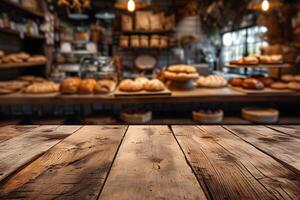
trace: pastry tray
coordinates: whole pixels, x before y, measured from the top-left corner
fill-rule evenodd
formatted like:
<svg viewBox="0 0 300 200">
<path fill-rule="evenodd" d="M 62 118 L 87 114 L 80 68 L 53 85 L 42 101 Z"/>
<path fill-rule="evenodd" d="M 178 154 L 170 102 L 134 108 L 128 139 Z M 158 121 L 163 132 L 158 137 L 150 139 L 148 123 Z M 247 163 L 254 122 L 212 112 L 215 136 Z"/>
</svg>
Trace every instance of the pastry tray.
<svg viewBox="0 0 300 200">
<path fill-rule="evenodd" d="M 252 90 L 246 89 L 239 87 L 231 87 L 233 90 L 243 93 L 251 95 L 262 95 L 266 94 L 271 95 L 279 95 L 289 93 L 295 93 L 295 91 L 287 89 L 283 90 L 277 90 L 269 88 L 266 88 L 262 90 Z"/>
<path fill-rule="evenodd" d="M 120 90 L 119 87 L 115 90 L 114 96 L 115 95 L 116 97 L 121 96 L 129 96 L 127 97 L 132 96 L 171 96 L 172 94 L 172 92 L 170 90 L 166 88 L 165 90 L 157 92 L 140 91 L 138 92 L 125 92 Z"/>
</svg>

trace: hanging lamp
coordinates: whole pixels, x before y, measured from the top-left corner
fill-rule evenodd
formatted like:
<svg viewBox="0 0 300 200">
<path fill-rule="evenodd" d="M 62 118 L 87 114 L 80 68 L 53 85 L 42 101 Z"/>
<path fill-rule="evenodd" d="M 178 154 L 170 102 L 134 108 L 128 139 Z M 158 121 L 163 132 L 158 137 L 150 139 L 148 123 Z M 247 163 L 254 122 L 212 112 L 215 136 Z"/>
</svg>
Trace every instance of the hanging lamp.
<svg viewBox="0 0 300 200">
<path fill-rule="evenodd" d="M 115 4 L 115 8 L 123 10 L 128 10 L 128 3 L 130 3 L 130 5 L 133 1 L 134 2 L 135 8 L 134 10 L 137 10 L 147 8 L 150 4 L 151 6 L 151 0 L 117 0 Z"/>
<path fill-rule="evenodd" d="M 284 5 L 278 0 L 254 0 L 249 3 L 247 8 L 248 10 L 259 11 L 265 11 L 279 9 Z"/>
</svg>

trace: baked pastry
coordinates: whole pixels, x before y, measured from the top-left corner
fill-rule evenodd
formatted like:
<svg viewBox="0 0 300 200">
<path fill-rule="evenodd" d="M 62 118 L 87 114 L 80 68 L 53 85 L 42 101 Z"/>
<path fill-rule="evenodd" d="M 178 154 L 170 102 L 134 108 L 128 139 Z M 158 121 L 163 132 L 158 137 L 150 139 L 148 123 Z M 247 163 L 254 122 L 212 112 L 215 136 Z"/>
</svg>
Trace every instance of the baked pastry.
<svg viewBox="0 0 300 200">
<path fill-rule="evenodd" d="M 259 59 L 260 63 L 263 64 L 279 64 L 283 63 L 283 59 L 282 55 L 262 55 L 264 56 L 260 56 Z"/>
<path fill-rule="evenodd" d="M 46 62 L 47 60 L 45 56 L 39 55 L 33 55 L 35 56 L 30 56 L 32 57 L 28 58 L 27 62 Z"/>
<path fill-rule="evenodd" d="M 253 65 L 258 64 L 259 64 L 259 59 L 255 56 L 247 56 L 249 57 L 244 57 L 242 60 L 241 64 L 255 64 Z"/>
<path fill-rule="evenodd" d="M 161 81 L 157 79 L 155 79 L 148 81 L 144 86 L 144 90 L 151 92 L 156 92 L 165 90 L 165 86 Z"/>
<path fill-rule="evenodd" d="M 248 78 L 244 80 L 242 84 L 242 87 L 245 89 L 256 90 L 260 90 L 264 89 L 264 84 L 258 80 L 253 78 Z"/>
<path fill-rule="evenodd" d="M 122 81 L 121 82 L 119 86 L 119 88 L 121 91 L 130 92 L 137 92 L 143 90 L 143 86 L 144 87 L 142 82 L 140 81 L 135 81 L 127 79 Z"/>
<path fill-rule="evenodd" d="M 242 117 L 245 119 L 253 122 L 267 124 L 271 123 L 275 123 L 278 121 L 279 115 L 279 111 L 275 109 L 269 108 L 243 108 L 242 111 Z"/>
<path fill-rule="evenodd" d="M 4 51 L 0 50 L 0 58 L 3 58 L 5 54 Z"/>
<path fill-rule="evenodd" d="M 43 94 L 54 93 L 59 92 L 59 85 L 52 82 L 46 82 L 44 83 L 35 83 L 27 87 L 24 91 L 25 93 L 30 94 Z"/>
<path fill-rule="evenodd" d="M 294 76 L 290 74 L 285 74 L 287 75 L 282 75 L 281 78 L 282 81 L 286 82 L 290 82 L 295 80 L 295 77 Z"/>
<path fill-rule="evenodd" d="M 273 89 L 278 90 L 284 90 L 289 88 L 287 83 L 281 82 L 274 82 L 276 83 L 272 83 L 270 87 Z"/>
<path fill-rule="evenodd" d="M 152 113 L 151 111 L 137 110 L 126 110 L 128 111 L 123 111 L 120 113 L 120 117 L 124 122 L 129 123 L 145 123 L 151 121 L 152 117 Z"/>
<path fill-rule="evenodd" d="M 256 79 L 263 83 L 265 87 L 267 87 L 271 86 L 271 84 L 275 81 L 271 78 L 263 77 L 259 77 Z"/>
<path fill-rule="evenodd" d="M 167 70 L 170 72 L 181 73 L 196 73 L 197 71 L 195 67 L 187 65 L 171 65 L 173 66 L 169 66 Z"/>
<path fill-rule="evenodd" d="M 84 79 L 86 80 L 82 80 L 79 85 L 78 88 L 78 94 L 93 94 L 95 86 L 96 86 L 96 81 L 93 79 Z"/>
<path fill-rule="evenodd" d="M 230 85 L 234 86 L 235 87 L 241 87 L 243 82 L 245 79 L 243 78 L 234 78 L 229 81 Z"/>
<path fill-rule="evenodd" d="M 103 94 L 112 92 L 115 88 L 116 85 L 114 81 L 110 80 L 101 80 L 97 82 L 95 88 L 94 87 L 94 92 L 97 94 Z"/>
<path fill-rule="evenodd" d="M 300 82 L 300 75 L 296 75 L 294 78 L 295 81 Z"/>
<path fill-rule="evenodd" d="M 68 78 L 62 81 L 60 85 L 60 92 L 64 94 L 76 94 L 78 90 L 78 88 L 81 82 L 81 79 L 79 78 L 75 78 L 71 77 L 69 78 Z"/>
<path fill-rule="evenodd" d="M 214 124 L 219 123 L 223 121 L 224 114 L 223 110 L 214 110 L 216 111 L 210 110 L 201 110 L 199 111 L 193 111 L 192 116 L 193 114 L 193 120 L 201 123 L 210 124 Z"/>
<path fill-rule="evenodd" d="M 228 83 L 227 80 L 225 80 L 222 76 L 214 75 L 210 75 L 212 76 L 204 77 L 203 76 L 198 79 L 196 83 L 198 87 L 202 87 L 215 88 L 219 88 L 226 87 Z"/>
<path fill-rule="evenodd" d="M 197 72 L 196 68 L 192 67 L 194 66 L 184 65 L 175 65 L 168 67 L 166 71 L 164 73 L 164 78 L 167 79 L 174 81 L 184 81 L 182 82 L 189 81 L 195 79 L 199 77 L 199 75 Z"/>
<path fill-rule="evenodd" d="M 143 88 L 145 85 L 145 83 L 146 85 L 149 81 L 150 80 L 144 77 L 138 77 L 134 79 L 136 80 L 135 81 L 139 82 L 143 84 Z"/>
<path fill-rule="evenodd" d="M 22 52 L 17 54 L 16 53 L 16 57 L 17 57 L 22 60 L 25 61 L 30 58 L 30 55 L 28 53 Z"/>
<path fill-rule="evenodd" d="M 291 82 L 289 83 L 288 84 L 288 88 L 292 90 L 300 91 L 300 83 L 298 82 Z"/>
<path fill-rule="evenodd" d="M 16 91 L 22 90 L 23 88 L 29 85 L 29 83 L 25 81 L 2 81 L 4 82 L 0 82 L 0 88 L 2 89 Z"/>
</svg>

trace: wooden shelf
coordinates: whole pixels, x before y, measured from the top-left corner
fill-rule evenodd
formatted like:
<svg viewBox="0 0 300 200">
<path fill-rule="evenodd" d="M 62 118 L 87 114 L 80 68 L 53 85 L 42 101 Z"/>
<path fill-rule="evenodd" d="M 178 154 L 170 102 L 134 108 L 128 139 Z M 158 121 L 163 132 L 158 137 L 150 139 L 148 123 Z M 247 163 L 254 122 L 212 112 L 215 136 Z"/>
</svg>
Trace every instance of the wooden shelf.
<svg viewBox="0 0 300 200">
<path fill-rule="evenodd" d="M 41 66 L 47 64 L 44 62 L 31 63 L 27 62 L 28 63 L 24 62 L 26 63 L 12 63 L 4 64 L 0 64 L 0 70 L 3 69 L 21 68 L 33 67 L 37 66 Z"/>
<path fill-rule="evenodd" d="M 0 32 L 3 33 L 12 35 L 20 37 L 21 35 L 21 33 L 20 32 L 8 29 L 0 29 Z M 40 40 L 44 40 L 46 39 L 45 36 L 39 35 L 32 35 L 25 33 L 24 36 L 26 38 Z"/>
<path fill-rule="evenodd" d="M 44 14 L 41 12 L 26 8 L 18 4 L 12 2 L 8 0 L 0 0 L 0 4 L 5 5 L 19 12 L 21 12 L 27 15 L 29 15 L 33 17 L 44 18 Z"/>
<path fill-rule="evenodd" d="M 129 31 L 131 32 L 123 31 L 125 32 L 121 32 L 118 34 L 129 35 L 165 35 L 172 34 L 175 32 L 173 31 Z"/>
<path fill-rule="evenodd" d="M 249 64 L 233 65 L 225 66 L 228 68 L 238 69 L 239 68 L 289 68 L 293 66 L 289 64 L 284 63 L 286 64 L 257 64 L 259 65 Z"/>
</svg>

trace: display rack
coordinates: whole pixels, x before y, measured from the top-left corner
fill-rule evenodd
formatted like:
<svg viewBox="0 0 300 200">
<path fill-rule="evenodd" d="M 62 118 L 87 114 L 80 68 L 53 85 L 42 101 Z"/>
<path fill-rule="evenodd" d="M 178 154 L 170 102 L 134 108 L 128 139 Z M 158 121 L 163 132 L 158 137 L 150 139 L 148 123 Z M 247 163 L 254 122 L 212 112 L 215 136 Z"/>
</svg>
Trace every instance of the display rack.
<svg viewBox="0 0 300 200">
<path fill-rule="evenodd" d="M 27 62 L 28 63 L 24 62 L 26 63 L 14 63 L 0 64 L 0 70 L 3 69 L 21 68 L 34 67 L 38 66 L 42 66 L 46 64 L 46 62 L 35 62 L 37 63 Z"/>
<path fill-rule="evenodd" d="M 44 13 L 27 8 L 24 7 L 16 3 L 12 2 L 8 0 L 1 0 L 0 3 L 1 4 L 5 6 L 13 9 L 13 10 L 18 12 L 21 13 L 25 14 L 25 15 L 33 17 L 44 18 Z"/>
<path fill-rule="evenodd" d="M 44 40 L 46 39 L 45 36 L 41 35 L 34 35 L 28 34 L 26 33 L 21 33 L 17 31 L 8 29 L 0 29 L 0 32 L 3 33 L 12 35 L 17 36 L 19 36 L 21 39 L 22 35 L 23 34 L 24 38 L 34 39 L 39 40 Z"/>
</svg>

